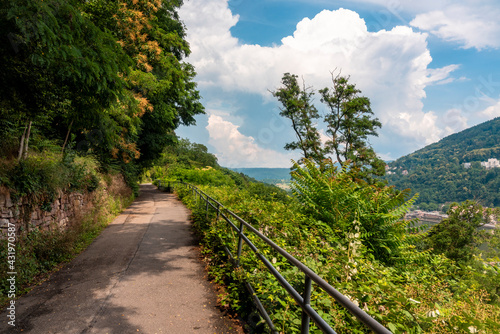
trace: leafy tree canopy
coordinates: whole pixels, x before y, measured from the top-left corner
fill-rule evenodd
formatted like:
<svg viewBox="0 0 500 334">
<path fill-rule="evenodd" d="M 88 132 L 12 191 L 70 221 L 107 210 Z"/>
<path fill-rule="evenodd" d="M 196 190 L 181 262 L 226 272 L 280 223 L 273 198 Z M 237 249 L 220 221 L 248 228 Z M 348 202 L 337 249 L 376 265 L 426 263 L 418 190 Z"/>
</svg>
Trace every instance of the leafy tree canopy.
<svg viewBox="0 0 500 334">
<path fill-rule="evenodd" d="M 280 115 L 291 120 L 293 129 L 297 137 L 297 141 L 286 144 L 285 149 L 290 150 L 301 150 L 304 159 L 312 159 L 315 161 L 320 162 L 325 159 L 325 153 L 321 146 L 320 136 L 318 131 L 313 122 L 320 117 L 318 111 L 311 102 L 312 95 L 315 94 L 309 88 L 305 87 L 301 88 L 297 80 L 297 76 L 289 73 L 285 73 L 282 79 L 282 87 L 272 93 L 284 107 L 281 110 Z"/>
<path fill-rule="evenodd" d="M 160 155 L 166 147 L 176 140 L 175 130 L 180 124 L 191 125 L 195 123 L 194 115 L 204 112 L 194 80 L 194 67 L 182 60 L 190 51 L 185 36 L 185 29 L 177 13 L 182 1 L 113 0 L 61 1 L 6 0 L 0 3 L 0 28 L 6 32 L 0 48 L 0 57 L 5 69 L 0 75 L 0 124 L 5 125 L 0 131 L 3 138 L 10 138 L 0 143 L 2 148 L 19 147 L 20 153 L 27 154 L 30 134 L 37 134 L 29 144 L 39 148 L 40 141 L 48 140 L 64 148 L 69 146 L 85 154 L 95 154 L 104 165 L 137 163 L 142 167 L 151 165 Z M 13 152 L 4 156 L 14 156 Z"/>
<path fill-rule="evenodd" d="M 338 163 L 357 171 L 357 176 L 368 180 L 373 175 L 383 175 L 385 171 L 383 161 L 378 158 L 368 141 L 369 136 L 377 136 L 377 129 L 381 127 L 381 123 L 373 115 L 368 98 L 358 95 L 361 91 L 357 89 L 354 84 L 349 83 L 349 77 L 339 76 L 332 76 L 332 87 L 320 90 L 321 100 L 328 108 L 323 120 L 326 127 L 326 133 L 329 138 L 324 145 L 321 143 L 319 130 L 315 120 L 320 118 L 318 111 L 312 102 L 314 92 L 304 84 L 302 89 L 297 81 L 297 76 L 286 72 L 282 79 L 282 87 L 272 93 L 283 106 L 280 115 L 291 120 L 298 141 L 286 144 L 285 149 L 292 150 L 301 150 L 304 159 L 311 159 L 321 165 L 332 154 Z"/>
<path fill-rule="evenodd" d="M 495 213 L 492 209 L 485 209 L 478 203 L 471 201 L 466 201 L 460 204 L 456 203 L 452 203 L 448 212 L 449 217 L 432 227 L 426 240 L 428 247 L 433 249 L 434 253 L 443 254 L 452 260 L 464 262 L 471 260 L 479 245 L 483 242 L 478 228 L 492 222 L 494 217 L 498 215 L 498 212 Z"/>
<path fill-rule="evenodd" d="M 321 101 L 327 105 L 329 112 L 325 117 L 327 128 L 326 132 L 329 138 L 325 145 L 328 152 L 334 153 L 336 158 L 339 163 L 343 164 L 347 161 L 351 161 L 353 165 L 365 174 L 371 173 L 377 175 L 384 175 L 385 171 L 384 169 L 385 163 L 377 157 L 373 149 L 369 144 L 368 139 L 369 136 L 377 136 L 377 129 L 381 127 L 381 124 L 377 118 L 373 118 L 370 100 L 366 97 L 357 95 L 362 92 L 356 88 L 354 84 L 349 83 L 349 77 L 345 77 L 340 75 L 332 76 L 332 87 L 320 90 Z"/>
</svg>

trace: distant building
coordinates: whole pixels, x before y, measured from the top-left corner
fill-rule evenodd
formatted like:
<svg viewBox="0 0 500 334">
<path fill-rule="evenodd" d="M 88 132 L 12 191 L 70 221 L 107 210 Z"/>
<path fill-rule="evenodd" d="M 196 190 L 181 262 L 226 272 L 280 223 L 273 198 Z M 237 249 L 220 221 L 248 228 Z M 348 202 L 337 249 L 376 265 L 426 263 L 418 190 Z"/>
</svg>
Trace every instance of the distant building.
<svg viewBox="0 0 500 334">
<path fill-rule="evenodd" d="M 485 167 L 487 169 L 496 168 L 500 167 L 500 161 L 495 158 L 491 158 L 493 159 L 488 159 L 488 161 L 486 162 L 481 162 L 481 166 Z"/>
<path fill-rule="evenodd" d="M 408 175 L 408 171 L 407 170 L 403 170 L 402 173 L 402 175 Z"/>
<path fill-rule="evenodd" d="M 500 162 L 499 160 L 495 158 L 492 158 L 487 161 L 480 162 L 480 165 L 485 168 L 487 169 L 498 168 L 500 167 Z M 471 168 L 472 164 L 473 163 L 467 162 L 465 163 L 463 163 L 464 168 L 467 169 Z"/>
<path fill-rule="evenodd" d="M 418 210 L 409 212 L 405 215 L 405 219 L 413 219 L 417 218 L 418 219 L 422 222 L 429 222 L 438 223 L 442 221 L 443 219 L 448 218 L 448 214 L 442 214 L 436 211 L 430 212 L 426 212 L 421 210 Z"/>
</svg>

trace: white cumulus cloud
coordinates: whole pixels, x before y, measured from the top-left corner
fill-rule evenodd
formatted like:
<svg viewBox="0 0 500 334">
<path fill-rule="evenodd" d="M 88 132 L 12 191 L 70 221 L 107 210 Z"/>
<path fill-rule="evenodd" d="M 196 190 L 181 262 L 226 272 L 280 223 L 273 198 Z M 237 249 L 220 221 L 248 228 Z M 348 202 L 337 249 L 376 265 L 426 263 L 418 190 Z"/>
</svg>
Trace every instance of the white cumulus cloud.
<svg viewBox="0 0 500 334">
<path fill-rule="evenodd" d="M 500 100 L 497 101 L 485 109 L 478 113 L 478 117 L 490 119 L 498 117 L 500 117 Z"/>
<path fill-rule="evenodd" d="M 458 43 L 464 48 L 475 48 L 479 50 L 487 48 L 500 48 L 500 23 L 498 19 L 500 14 L 500 8 L 482 4 L 485 1 L 478 1 L 471 5 L 457 4 L 449 5 L 442 9 L 419 14 L 410 22 L 411 25 L 425 31 L 427 31 L 445 40 Z"/>
<path fill-rule="evenodd" d="M 462 48 L 475 48 L 479 50 L 487 48 L 500 48 L 500 22 L 498 18 L 500 14 L 500 7 L 497 0 L 442 0 L 438 1 L 432 0 L 409 1 L 391 0 L 351 0 L 357 3 L 366 3 L 378 5 L 380 9 L 371 11 L 371 15 L 381 23 L 385 22 L 387 16 L 394 16 L 400 19 L 402 24 L 406 24 L 405 18 L 410 16 L 414 18 L 409 24 L 414 27 L 427 31 L 445 40 L 458 43 Z M 310 0 L 322 2 L 322 0 Z"/>
<path fill-rule="evenodd" d="M 330 71 L 338 69 L 345 75 L 350 75 L 352 80 L 363 93 L 371 99 L 373 112 L 381 121 L 388 140 L 395 146 L 400 141 L 389 138 L 393 135 L 411 139 L 420 144 L 435 142 L 449 131 L 438 123 L 439 117 L 432 112 L 424 112 L 422 100 L 426 95 L 425 88 L 431 84 L 447 83 L 453 80 L 450 75 L 458 66 L 452 65 L 437 69 L 429 69 L 432 59 L 427 46 L 427 34 L 415 31 L 408 26 L 398 26 L 390 30 L 368 31 L 366 23 L 356 12 L 345 9 L 322 11 L 312 18 L 305 18 L 298 23 L 292 36 L 284 36 L 280 45 L 268 46 L 244 44 L 230 34 L 230 30 L 239 20 L 228 8 L 226 0 L 189 0 L 181 9 L 180 14 L 188 29 L 188 40 L 191 44 L 192 54 L 188 61 L 194 65 L 198 74 L 197 79 L 201 89 L 218 90 L 221 95 L 241 92 L 259 94 L 267 101 L 274 101 L 269 91 L 279 87 L 283 73 L 290 72 L 303 77 L 307 84 L 319 89 L 331 85 Z M 237 137 L 239 133 L 232 123 L 224 123 L 228 119 L 210 115 L 209 129 L 213 144 L 218 150 L 227 147 L 233 153 L 237 151 L 235 146 L 223 145 L 223 140 L 212 137 L 219 135 L 213 129 L 217 126 Z M 253 157 L 259 148 L 258 142 L 249 137 L 239 137 L 241 152 Z M 267 155 L 271 159 L 269 152 L 259 152 Z M 228 163 L 232 159 L 227 155 Z"/>
<path fill-rule="evenodd" d="M 228 167 L 240 167 L 244 161 L 244 167 L 281 167 L 286 168 L 291 166 L 291 158 L 298 159 L 297 155 L 280 153 L 273 150 L 263 148 L 258 145 L 253 137 L 243 135 L 239 130 L 237 125 L 225 120 L 221 116 L 213 115 L 209 116 L 207 128 L 210 136 L 209 144 L 216 148 L 218 161 L 222 165 Z"/>
</svg>

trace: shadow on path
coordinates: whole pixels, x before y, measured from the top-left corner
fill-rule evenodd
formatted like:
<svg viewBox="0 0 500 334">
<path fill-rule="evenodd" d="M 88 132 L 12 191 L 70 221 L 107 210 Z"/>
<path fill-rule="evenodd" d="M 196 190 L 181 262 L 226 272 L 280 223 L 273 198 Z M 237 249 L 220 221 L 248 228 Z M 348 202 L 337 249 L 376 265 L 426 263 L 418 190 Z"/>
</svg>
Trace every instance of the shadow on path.
<svg viewBox="0 0 500 334">
<path fill-rule="evenodd" d="M 5 309 L 1 314 L 0 331 L 6 333 L 166 333 L 172 334 L 195 333 L 243 333 L 242 329 L 236 326 L 234 322 L 226 318 L 216 306 L 215 292 L 205 278 L 203 266 L 198 259 L 193 236 L 190 231 L 189 212 L 173 195 L 160 192 L 151 184 L 141 185 L 141 194 L 133 204 L 111 223 L 89 247 L 70 263 L 66 265 L 49 279 L 16 301 L 16 327 L 8 326 Z"/>
</svg>

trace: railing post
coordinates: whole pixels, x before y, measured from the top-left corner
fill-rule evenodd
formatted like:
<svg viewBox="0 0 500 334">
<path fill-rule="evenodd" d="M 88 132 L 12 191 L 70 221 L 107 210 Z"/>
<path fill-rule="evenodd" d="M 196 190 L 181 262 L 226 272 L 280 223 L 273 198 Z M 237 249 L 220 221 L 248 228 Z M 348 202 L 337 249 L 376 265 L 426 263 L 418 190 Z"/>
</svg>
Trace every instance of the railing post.
<svg viewBox="0 0 500 334">
<path fill-rule="evenodd" d="M 220 216 L 220 205 L 221 204 L 217 203 L 217 222 L 219 220 Z"/>
<path fill-rule="evenodd" d="M 239 236 L 238 241 L 238 247 L 237 254 L 236 267 L 239 267 L 241 254 L 242 250 L 242 246 L 243 240 L 242 235 L 244 230 L 244 226 L 243 222 L 240 222 Z"/>
<path fill-rule="evenodd" d="M 209 209 L 209 200 L 207 196 L 206 198 L 206 219 L 208 219 Z"/>
<path fill-rule="evenodd" d="M 303 299 L 304 306 L 309 306 L 310 304 L 312 282 L 310 277 L 306 275 L 305 278 L 305 288 L 304 292 Z M 309 332 L 310 319 L 307 313 L 303 310 L 302 311 L 301 333 L 302 334 L 308 334 Z"/>
</svg>

